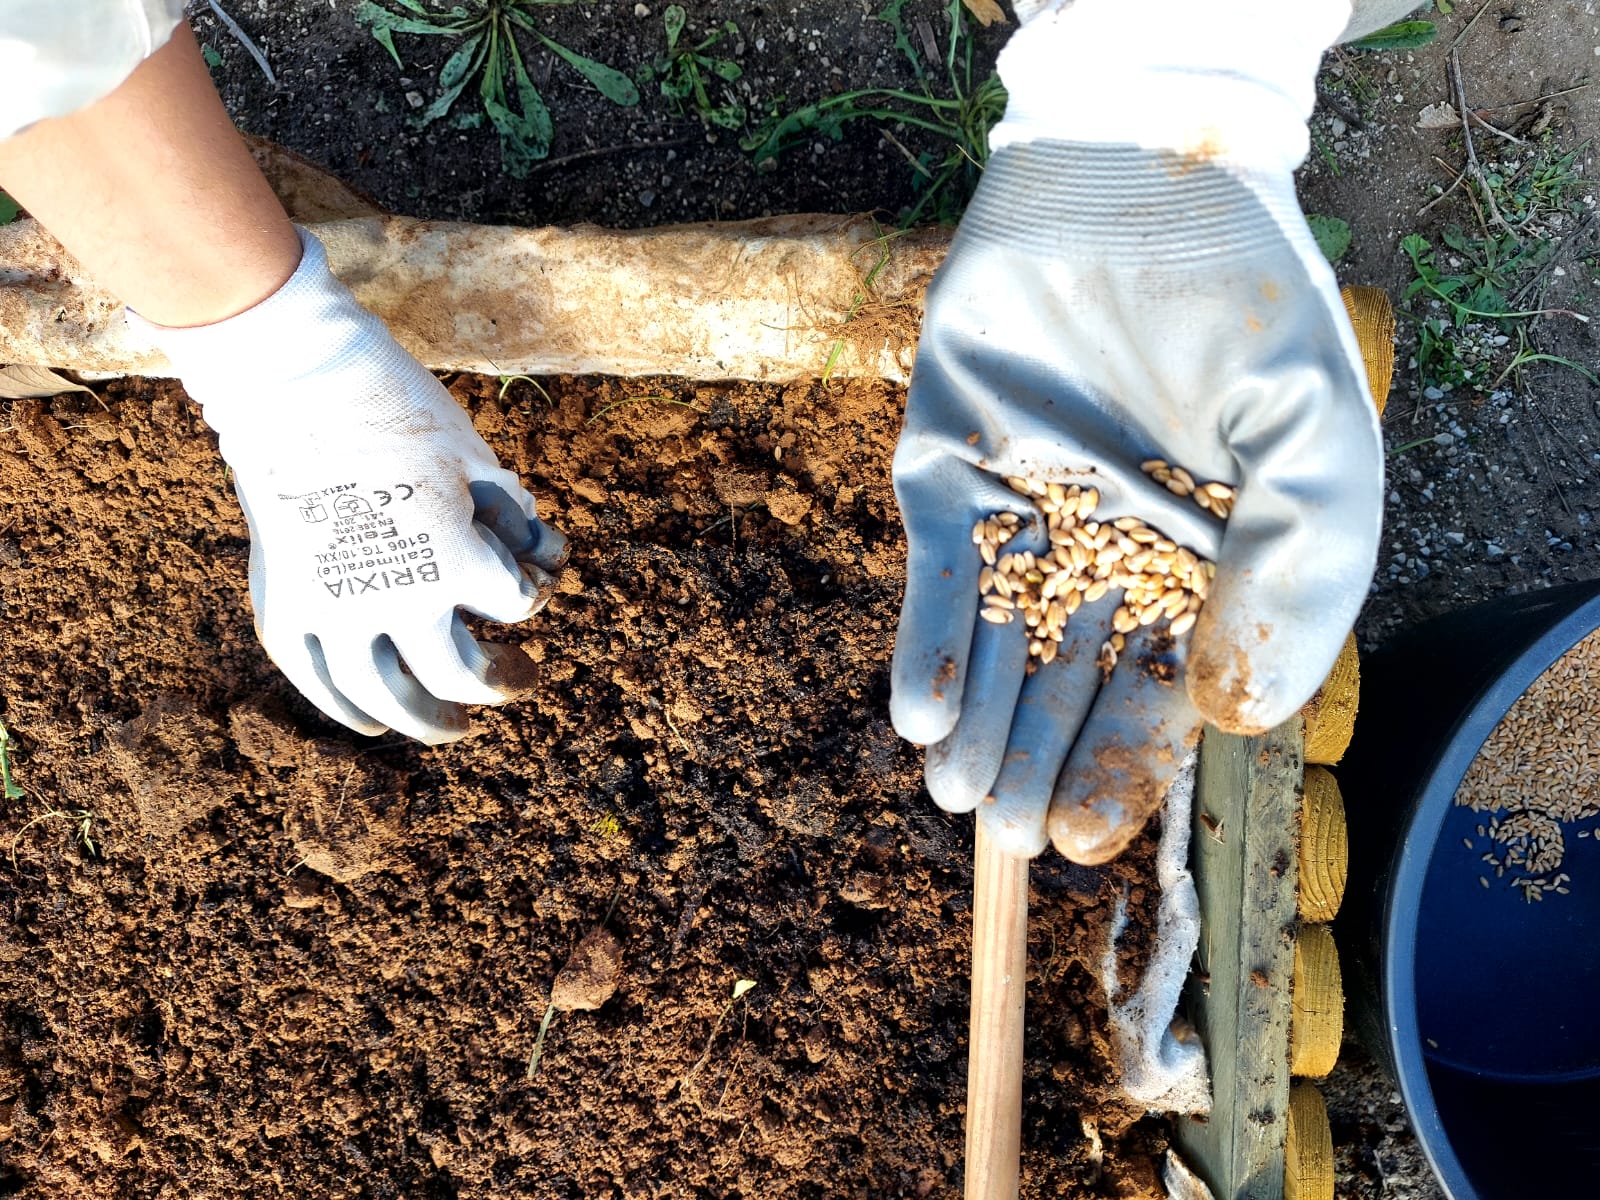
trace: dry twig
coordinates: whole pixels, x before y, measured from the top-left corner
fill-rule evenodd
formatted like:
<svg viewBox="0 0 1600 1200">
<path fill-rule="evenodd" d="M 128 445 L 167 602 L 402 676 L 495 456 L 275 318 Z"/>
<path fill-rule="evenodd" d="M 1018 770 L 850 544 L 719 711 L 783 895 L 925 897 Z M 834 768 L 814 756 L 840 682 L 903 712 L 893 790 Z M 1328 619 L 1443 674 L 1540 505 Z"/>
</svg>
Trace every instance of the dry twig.
<svg viewBox="0 0 1600 1200">
<path fill-rule="evenodd" d="M 693 135 L 658 141 L 641 141 L 596 147 L 553 158 L 547 158 L 530 167 L 530 174 L 536 174 L 580 161 L 622 152 L 638 152 L 679 147 L 698 140 Z"/>
<path fill-rule="evenodd" d="M 1449 66 L 1453 81 L 1468 159 L 1468 169 L 1481 191 L 1491 217 L 1519 243 L 1522 239 L 1500 212 L 1491 187 L 1488 183 L 1476 154 L 1468 115 L 1469 111 L 1458 53 L 1452 48 Z"/>
<path fill-rule="evenodd" d="M 1496 0 L 1485 0 L 1485 2 L 1452 41 L 1449 49 L 1452 59 L 1454 59 L 1457 49 L 1482 17 L 1495 4 Z"/>
<path fill-rule="evenodd" d="M 264 54 L 237 22 L 224 10 L 216 0 L 208 0 L 209 7 L 228 31 L 249 54 L 261 70 L 269 83 L 275 90 L 278 86 L 278 81 Z"/>
<path fill-rule="evenodd" d="M 1543 94 L 1530 99 L 1511 102 L 1502 105 L 1485 107 L 1480 111 L 1489 112 L 1499 112 L 1541 103 L 1586 89 L 1591 86 L 1591 82 L 1586 81 L 1574 86 Z"/>
<path fill-rule="evenodd" d="M 1574 255 L 1595 222 L 1595 214 L 1589 213 L 1573 232 L 1565 237 L 1557 250 L 1535 276 L 1512 297 L 1510 302 L 1513 307 L 1521 308 L 1533 293 L 1553 272 L 1558 266 L 1562 266 Z"/>
<path fill-rule="evenodd" d="M 1464 168 L 1457 173 L 1453 182 L 1439 194 L 1417 211 L 1416 215 L 1420 217 L 1425 214 L 1454 192 L 1467 177 L 1468 171 Z M 1432 161 L 1448 170 L 1455 170 L 1435 155 Z"/>
<path fill-rule="evenodd" d="M 1482 118 L 1477 111 L 1468 113 L 1472 120 L 1488 131 L 1516 145 L 1528 145 L 1526 139 L 1511 134 L 1491 124 Z"/>
</svg>

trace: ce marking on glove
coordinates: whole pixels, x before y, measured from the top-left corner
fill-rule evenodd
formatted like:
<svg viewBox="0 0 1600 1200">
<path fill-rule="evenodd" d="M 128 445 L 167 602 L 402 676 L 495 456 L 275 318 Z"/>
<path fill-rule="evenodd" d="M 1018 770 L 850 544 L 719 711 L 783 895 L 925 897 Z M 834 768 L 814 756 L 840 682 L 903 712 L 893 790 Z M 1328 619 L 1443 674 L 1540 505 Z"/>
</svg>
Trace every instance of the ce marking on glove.
<svg viewBox="0 0 1600 1200">
<path fill-rule="evenodd" d="M 361 494 L 353 492 L 344 492 L 332 503 L 332 515 L 339 518 L 355 518 L 374 512 L 374 504 Z M 388 489 L 374 489 L 371 494 L 378 508 L 386 507 L 397 501 L 405 501 L 411 499 L 416 489 L 412 484 L 400 483 Z M 297 508 L 301 519 L 307 523 L 320 523 L 329 519 L 329 509 L 318 500 L 308 498 Z"/>
<path fill-rule="evenodd" d="M 414 493 L 415 489 L 412 485 L 402 483 L 395 485 L 393 491 L 380 489 L 373 492 L 378 499 L 378 507 L 386 507 L 396 498 L 395 493 L 404 492 L 397 497 L 400 501 L 409 500 Z"/>
</svg>

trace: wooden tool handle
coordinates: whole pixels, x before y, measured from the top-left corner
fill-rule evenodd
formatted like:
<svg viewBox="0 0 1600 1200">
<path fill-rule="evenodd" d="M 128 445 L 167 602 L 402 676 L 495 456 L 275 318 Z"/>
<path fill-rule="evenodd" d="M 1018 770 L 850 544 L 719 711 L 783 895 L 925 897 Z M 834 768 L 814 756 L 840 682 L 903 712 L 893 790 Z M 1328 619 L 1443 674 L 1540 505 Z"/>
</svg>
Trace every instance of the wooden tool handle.
<svg viewBox="0 0 1600 1200">
<path fill-rule="evenodd" d="M 1003 853 L 990 842 L 981 819 L 977 824 L 974 881 L 972 995 L 970 1023 L 966 1141 L 965 1200 L 1016 1200 L 1019 1191 L 1027 934 L 1028 860 Z"/>
</svg>

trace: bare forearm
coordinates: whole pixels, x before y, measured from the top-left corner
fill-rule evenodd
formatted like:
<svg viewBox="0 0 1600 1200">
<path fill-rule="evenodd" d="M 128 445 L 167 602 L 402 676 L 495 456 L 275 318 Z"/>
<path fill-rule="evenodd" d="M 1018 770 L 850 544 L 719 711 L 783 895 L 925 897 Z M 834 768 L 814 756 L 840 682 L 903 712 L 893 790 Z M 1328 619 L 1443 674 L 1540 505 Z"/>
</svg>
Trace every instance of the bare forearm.
<svg viewBox="0 0 1600 1200">
<path fill-rule="evenodd" d="M 274 292 L 294 271 L 302 252 L 298 237 L 221 105 L 191 33 L 181 27 L 166 46 L 150 57 L 111 95 L 69 116 L 43 121 L 0 143 L 0 184 L 75 255 L 97 282 L 117 293 L 134 310 L 157 324 L 180 326 L 208 324 L 242 312 Z"/>
</svg>

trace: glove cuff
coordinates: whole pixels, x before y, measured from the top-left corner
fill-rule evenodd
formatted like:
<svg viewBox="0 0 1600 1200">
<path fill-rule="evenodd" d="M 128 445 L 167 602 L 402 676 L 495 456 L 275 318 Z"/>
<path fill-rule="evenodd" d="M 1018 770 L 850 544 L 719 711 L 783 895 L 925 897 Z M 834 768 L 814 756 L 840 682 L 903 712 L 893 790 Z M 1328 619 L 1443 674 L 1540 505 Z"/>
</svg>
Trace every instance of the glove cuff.
<svg viewBox="0 0 1600 1200">
<path fill-rule="evenodd" d="M 1135 268 L 1154 262 L 1169 265 L 1222 264 L 1288 237 L 1315 276 L 1332 286 L 1333 275 L 1306 228 L 1289 175 L 1207 163 L 1176 172 L 1167 153 L 1119 144 L 1069 142 L 1042 139 L 1016 143 L 994 152 L 956 236 L 958 244 L 973 240 L 1025 250 L 1051 260 L 1095 261 Z M 1255 198 L 1254 205 L 1240 204 L 1242 191 Z"/>
<path fill-rule="evenodd" d="M 313 373 L 321 373 L 363 347 L 376 333 L 387 334 L 380 321 L 357 303 L 349 290 L 331 273 L 325 249 L 316 237 L 297 225 L 303 255 L 293 275 L 273 294 L 243 312 L 213 324 L 190 327 L 162 327 L 127 309 L 128 324 L 164 351 L 178 376 L 193 390 L 213 393 L 195 397 L 207 404 L 221 401 L 214 383 L 257 370 L 280 382 L 290 382 Z"/>
<path fill-rule="evenodd" d="M 297 225 L 303 253 L 295 273 L 275 293 L 244 312 L 211 325 L 183 328 L 159 326 L 128 310 L 127 322 L 162 350 L 192 398 L 201 404 L 207 423 L 242 451 L 245 439 L 262 436 L 279 443 L 297 426 L 328 428 L 355 422 L 369 425 L 402 416 L 416 406 L 401 383 L 425 373 L 394 339 L 380 319 L 362 307 L 331 271 L 325 249 L 314 235 Z"/>
<path fill-rule="evenodd" d="M 1124 144 L 1174 152 L 1190 160 L 1289 173 L 1304 159 L 1310 144 L 1305 124 L 1315 101 L 1315 73 L 1322 54 L 1350 19 L 1350 0 L 1223 0 L 1203 4 L 1190 0 L 1071 0 L 1026 6 L 1023 25 L 1002 51 L 998 70 L 1011 98 L 1004 118 L 990 136 L 991 149 L 1034 140 Z"/>
</svg>

